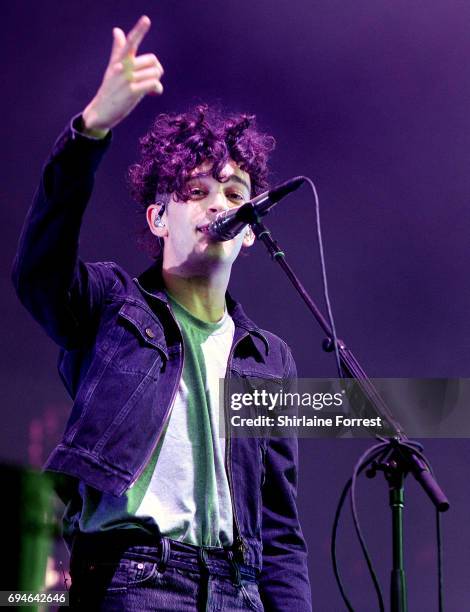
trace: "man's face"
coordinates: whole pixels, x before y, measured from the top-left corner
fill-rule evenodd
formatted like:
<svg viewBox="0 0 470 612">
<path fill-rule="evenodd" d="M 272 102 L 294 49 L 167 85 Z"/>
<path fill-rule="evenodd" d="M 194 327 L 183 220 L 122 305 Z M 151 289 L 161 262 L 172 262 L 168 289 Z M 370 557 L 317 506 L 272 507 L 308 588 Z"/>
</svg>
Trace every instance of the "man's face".
<svg viewBox="0 0 470 612">
<path fill-rule="evenodd" d="M 218 181 L 210 175 L 211 164 L 207 162 L 193 170 L 187 184 L 190 199 L 186 201 L 176 201 L 172 197 L 162 217 L 162 221 L 165 225 L 157 232 L 150 220 L 158 214 L 158 207 L 152 212 L 150 206 L 147 214 L 152 231 L 164 239 L 163 259 L 164 268 L 184 276 L 199 275 L 209 275 L 212 271 L 226 266 L 231 267 L 243 244 L 250 246 L 255 239 L 250 229 L 243 231 L 230 241 L 215 242 L 197 228 L 211 222 L 218 213 L 241 205 L 250 198 L 251 185 L 249 175 L 238 167 L 231 159 L 224 167 L 221 174 L 222 182 Z"/>
</svg>

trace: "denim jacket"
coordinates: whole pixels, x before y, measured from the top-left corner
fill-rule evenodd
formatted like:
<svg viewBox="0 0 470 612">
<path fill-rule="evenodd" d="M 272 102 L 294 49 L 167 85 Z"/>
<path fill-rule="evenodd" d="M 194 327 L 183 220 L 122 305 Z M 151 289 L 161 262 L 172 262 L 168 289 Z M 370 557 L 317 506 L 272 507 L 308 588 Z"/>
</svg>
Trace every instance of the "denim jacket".
<svg viewBox="0 0 470 612">
<path fill-rule="evenodd" d="M 59 373 L 74 402 L 64 435 L 46 463 L 45 469 L 79 479 L 104 492 L 120 496 L 135 482 L 149 460 L 168 418 L 183 368 L 183 344 L 180 331 L 168 305 L 157 263 L 134 280 L 120 267 L 113 262 L 85 263 L 78 256 L 79 233 L 83 214 L 92 191 L 96 169 L 111 140 L 110 134 L 102 140 L 85 137 L 76 130 L 73 122 L 59 138 L 44 169 L 42 179 L 26 219 L 14 264 L 13 279 L 20 300 L 60 348 Z M 232 496 L 235 545 L 243 561 L 260 569 L 260 591 L 267 610 L 311 610 L 306 546 L 299 524 L 296 503 L 297 477 L 297 442 L 295 438 L 229 438 L 226 445 L 226 467 Z M 244 313 L 240 305 L 227 296 L 227 306 L 235 324 L 235 333 L 227 367 L 226 382 L 241 377 L 253 377 L 288 384 L 296 375 L 294 361 L 286 344 L 273 334 L 259 329 Z"/>
</svg>

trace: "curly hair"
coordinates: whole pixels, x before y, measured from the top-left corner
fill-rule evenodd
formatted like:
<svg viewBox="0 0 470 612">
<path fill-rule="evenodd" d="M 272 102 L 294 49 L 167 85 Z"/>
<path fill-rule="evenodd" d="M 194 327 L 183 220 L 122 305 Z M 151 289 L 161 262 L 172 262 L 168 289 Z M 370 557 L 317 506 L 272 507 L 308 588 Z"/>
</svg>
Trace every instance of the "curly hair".
<svg viewBox="0 0 470 612">
<path fill-rule="evenodd" d="M 157 116 L 150 130 L 140 140 L 141 160 L 129 167 L 128 178 L 131 195 L 138 204 L 141 212 L 145 212 L 148 206 L 156 201 L 156 194 L 167 194 L 174 193 L 180 201 L 188 201 L 187 182 L 193 169 L 208 161 L 212 163 L 211 174 L 216 180 L 221 180 L 221 173 L 228 160 L 232 159 L 241 169 L 250 175 L 252 196 L 259 194 L 268 187 L 268 157 L 275 145 L 274 137 L 258 131 L 254 115 L 242 114 L 224 116 L 220 110 L 204 105 L 199 105 L 184 114 L 161 114 Z M 160 253 L 160 246 L 150 232 L 146 231 L 146 236 L 142 235 L 141 241 L 146 250 L 156 258 Z"/>
</svg>

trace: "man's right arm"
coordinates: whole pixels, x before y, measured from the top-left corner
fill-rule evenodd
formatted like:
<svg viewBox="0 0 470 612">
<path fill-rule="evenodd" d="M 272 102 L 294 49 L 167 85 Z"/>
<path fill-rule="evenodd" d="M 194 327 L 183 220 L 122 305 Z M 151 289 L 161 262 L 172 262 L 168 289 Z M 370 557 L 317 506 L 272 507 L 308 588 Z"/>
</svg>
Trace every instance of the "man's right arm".
<svg viewBox="0 0 470 612">
<path fill-rule="evenodd" d="M 110 142 L 111 134 L 101 140 L 90 138 L 80 134 L 81 120 L 79 115 L 58 139 L 43 171 L 42 177 L 23 227 L 13 268 L 13 281 L 20 300 L 51 337 L 62 346 L 74 346 L 82 332 L 80 322 L 93 314 L 105 290 L 105 278 L 99 266 L 86 266 L 78 257 L 79 234 L 83 215 L 92 191 L 96 169 Z M 88 317 L 82 317 L 87 311 Z"/>
<path fill-rule="evenodd" d="M 112 52 L 100 88 L 81 116 L 75 118 L 56 143 L 52 154 L 45 166 L 41 181 L 23 227 L 13 271 L 13 282 L 21 301 L 52 338 L 61 346 L 72 348 L 84 342 L 102 302 L 112 276 L 106 264 L 84 264 L 78 257 L 79 234 L 83 215 L 92 191 L 96 169 L 110 142 L 110 129 L 122 121 L 146 94 L 163 92 L 160 79 L 164 71 L 155 55 L 147 54 L 136 57 L 137 50 L 150 25 L 148 17 L 142 16 L 127 36 L 118 28 L 114 28 Z"/>
</svg>

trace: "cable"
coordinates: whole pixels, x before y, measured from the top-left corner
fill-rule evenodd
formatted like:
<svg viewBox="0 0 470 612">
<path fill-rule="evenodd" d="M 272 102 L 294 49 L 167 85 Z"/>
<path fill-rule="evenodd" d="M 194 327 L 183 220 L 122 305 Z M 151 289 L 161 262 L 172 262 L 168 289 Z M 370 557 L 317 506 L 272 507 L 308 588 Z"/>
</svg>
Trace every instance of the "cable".
<svg viewBox="0 0 470 612">
<path fill-rule="evenodd" d="M 321 228 L 320 215 L 320 206 L 319 197 L 314 182 L 309 177 L 303 176 L 304 180 L 308 183 L 312 190 L 314 196 L 316 217 L 317 238 L 318 242 L 321 266 L 323 287 L 325 304 L 327 309 L 328 317 L 332 332 L 337 370 L 339 378 L 344 378 L 338 347 L 337 337 L 335 324 L 329 297 L 325 258 Z"/>
<path fill-rule="evenodd" d="M 343 489 L 336 511 L 333 526 L 330 551 L 332 557 L 333 569 L 335 577 L 337 583 L 342 597 L 349 611 L 350 612 L 354 612 L 354 611 L 344 589 L 340 575 L 336 557 L 336 548 L 337 530 L 342 509 L 347 494 L 351 485 L 352 480 L 350 477 Z"/>
<path fill-rule="evenodd" d="M 350 499 L 354 525 L 365 560 L 374 585 L 379 605 L 380 612 L 385 612 L 383 597 L 381 587 L 373 567 L 371 560 L 360 525 L 359 520 L 356 502 L 356 492 L 357 478 L 361 471 L 374 460 L 376 456 L 383 455 L 385 456 L 388 452 L 388 445 L 382 443 L 368 450 L 362 455 L 354 468 L 350 492 Z M 373 451 L 377 449 L 377 451 L 372 455 Z M 367 459 L 370 454 L 371 459 Z"/>
<path fill-rule="evenodd" d="M 331 551 L 334 574 L 343 600 L 350 612 L 355 612 L 347 596 L 342 583 L 336 557 L 336 550 L 337 530 L 341 513 L 348 490 L 355 496 L 355 488 L 356 484 L 355 479 L 364 469 L 378 458 L 382 460 L 389 451 L 389 441 L 384 441 L 367 450 L 355 465 L 353 476 L 348 481 L 342 491 L 335 515 L 333 526 L 331 545 Z M 356 532 L 360 537 L 361 546 L 377 593 L 380 608 L 381 612 L 384 612 L 383 596 L 367 550 L 358 520 L 357 521 L 357 510 L 354 517 Z"/>
<path fill-rule="evenodd" d="M 385 610 L 381 588 L 374 570 L 372 564 L 359 523 L 356 501 L 356 484 L 357 476 L 373 461 L 380 455 L 388 451 L 389 442 L 382 442 L 364 453 L 355 467 L 353 475 L 344 488 L 340 499 L 334 521 L 332 539 L 332 554 L 335 577 L 344 601 L 349 611 L 354 611 L 343 587 L 336 559 L 336 534 L 340 516 L 348 490 L 350 491 L 351 506 L 355 528 L 376 592 L 381 612 Z M 339 351 L 335 324 L 329 296 L 328 284 L 321 226 L 319 197 L 314 182 L 308 177 L 303 177 L 312 190 L 314 196 L 316 217 L 317 237 L 320 257 L 324 297 L 333 338 L 333 343 L 337 369 L 339 378 L 344 378 Z M 371 391 L 376 391 L 372 386 Z"/>
</svg>

